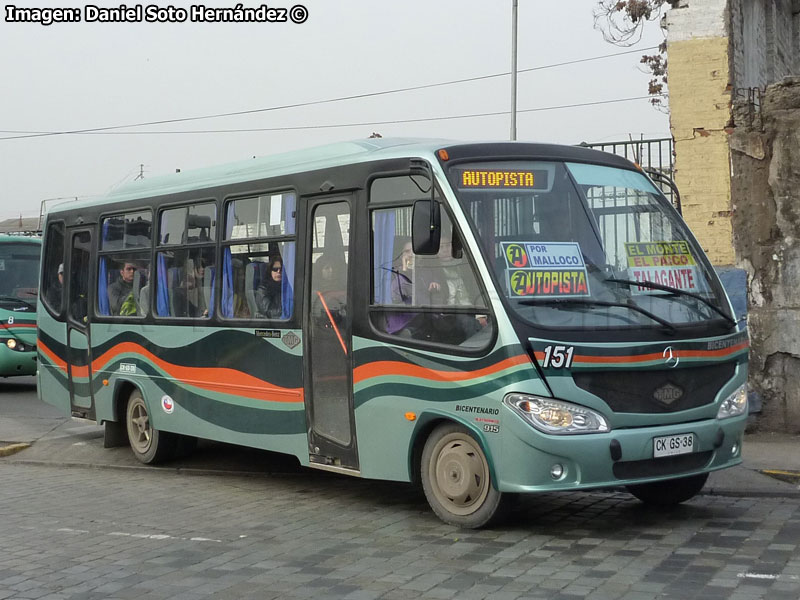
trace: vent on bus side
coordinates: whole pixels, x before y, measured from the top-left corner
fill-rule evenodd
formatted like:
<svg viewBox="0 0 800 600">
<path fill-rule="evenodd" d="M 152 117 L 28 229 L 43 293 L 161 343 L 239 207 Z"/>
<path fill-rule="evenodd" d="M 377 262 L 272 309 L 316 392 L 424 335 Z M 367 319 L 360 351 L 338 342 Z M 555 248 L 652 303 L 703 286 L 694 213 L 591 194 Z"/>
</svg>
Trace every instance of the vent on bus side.
<svg viewBox="0 0 800 600">
<path fill-rule="evenodd" d="M 603 399 L 615 413 L 667 413 L 681 411 L 706 405 L 712 403 L 722 386 L 734 376 L 735 364 L 730 362 L 716 365 L 662 370 L 581 372 L 573 373 L 574 382 L 578 387 Z"/>
</svg>

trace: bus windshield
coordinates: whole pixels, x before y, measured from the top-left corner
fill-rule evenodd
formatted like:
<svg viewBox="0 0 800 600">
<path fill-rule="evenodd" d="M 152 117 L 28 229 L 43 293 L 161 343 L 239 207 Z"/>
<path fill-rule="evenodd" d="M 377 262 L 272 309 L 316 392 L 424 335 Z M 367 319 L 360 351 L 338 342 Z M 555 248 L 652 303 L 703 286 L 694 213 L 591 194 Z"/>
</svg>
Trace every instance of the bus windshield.
<svg viewBox="0 0 800 600">
<path fill-rule="evenodd" d="M 711 320 L 719 320 L 734 325 L 724 294 L 702 252 L 680 218 L 660 191 L 641 172 L 591 164 L 536 161 L 500 161 L 453 165 L 448 174 L 461 206 L 470 216 L 483 253 L 499 281 L 499 291 L 519 317 L 538 327 L 575 329 L 638 328 L 658 328 L 669 331 L 680 325 L 694 325 Z"/>
<path fill-rule="evenodd" d="M 35 310 L 37 302 L 38 290 L 39 254 L 41 247 L 37 244 L 11 242 L 0 244 L 0 307 L 10 311 L 21 312 Z"/>
</svg>

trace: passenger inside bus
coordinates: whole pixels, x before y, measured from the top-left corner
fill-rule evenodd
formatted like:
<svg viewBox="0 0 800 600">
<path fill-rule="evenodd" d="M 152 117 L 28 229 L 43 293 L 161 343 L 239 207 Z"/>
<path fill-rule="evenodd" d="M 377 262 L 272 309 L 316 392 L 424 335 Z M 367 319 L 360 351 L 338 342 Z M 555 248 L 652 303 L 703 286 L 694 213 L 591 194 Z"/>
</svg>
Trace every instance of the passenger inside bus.
<svg viewBox="0 0 800 600">
<path fill-rule="evenodd" d="M 187 317 L 208 317 L 209 312 L 205 302 L 203 290 L 203 283 L 205 276 L 205 263 L 199 257 L 196 261 L 188 260 L 183 281 L 173 290 L 174 316 Z"/>
<path fill-rule="evenodd" d="M 224 316 L 238 318 L 249 318 L 252 316 L 246 295 L 246 282 L 245 284 L 246 269 L 242 259 L 236 258 L 231 260 L 232 301 L 228 312 L 223 311 Z"/>
<path fill-rule="evenodd" d="M 280 256 L 275 256 L 270 261 L 265 275 L 262 279 L 256 293 L 256 303 L 260 314 L 268 318 L 280 318 L 282 314 L 282 292 L 283 264 Z"/>
<path fill-rule="evenodd" d="M 133 284 L 134 274 L 137 268 L 136 265 L 130 262 L 125 262 L 119 272 L 119 278 L 108 287 L 109 307 L 112 315 L 129 315 L 136 314 L 136 309 L 133 297 Z"/>
<path fill-rule="evenodd" d="M 345 330 L 347 316 L 346 265 L 343 253 L 336 249 L 319 257 L 312 265 L 313 270 L 312 277 L 314 291 L 312 298 L 312 313 L 317 334 L 316 340 L 320 344 L 329 347 L 331 352 L 347 351 L 344 347 L 341 332 Z"/>
</svg>

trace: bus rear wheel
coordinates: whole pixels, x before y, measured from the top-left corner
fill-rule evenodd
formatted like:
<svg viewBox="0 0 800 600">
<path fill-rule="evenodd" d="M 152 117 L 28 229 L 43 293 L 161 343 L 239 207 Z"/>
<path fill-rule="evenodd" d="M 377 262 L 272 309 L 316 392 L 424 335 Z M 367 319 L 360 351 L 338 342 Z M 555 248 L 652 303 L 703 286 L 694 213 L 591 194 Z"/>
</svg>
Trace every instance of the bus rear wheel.
<svg viewBox="0 0 800 600">
<path fill-rule="evenodd" d="M 141 462 L 147 464 L 154 464 L 169 459 L 174 455 L 176 447 L 176 436 L 170 433 L 156 430 L 152 426 L 147 406 L 139 390 L 134 390 L 129 397 L 126 410 L 126 424 L 130 446 L 136 458 Z"/>
<path fill-rule="evenodd" d="M 489 465 L 481 446 L 463 426 L 451 423 L 437 427 L 427 439 L 422 453 L 420 471 L 423 490 L 433 511 L 446 523 L 466 528 L 480 528 L 496 522 L 506 515 L 511 499 L 509 495 L 499 492 L 492 486 Z"/>
<path fill-rule="evenodd" d="M 682 478 L 627 486 L 627 490 L 638 499 L 646 504 L 657 506 L 667 506 L 680 504 L 696 496 L 702 489 L 708 478 L 708 473 L 707 473 Z"/>
</svg>

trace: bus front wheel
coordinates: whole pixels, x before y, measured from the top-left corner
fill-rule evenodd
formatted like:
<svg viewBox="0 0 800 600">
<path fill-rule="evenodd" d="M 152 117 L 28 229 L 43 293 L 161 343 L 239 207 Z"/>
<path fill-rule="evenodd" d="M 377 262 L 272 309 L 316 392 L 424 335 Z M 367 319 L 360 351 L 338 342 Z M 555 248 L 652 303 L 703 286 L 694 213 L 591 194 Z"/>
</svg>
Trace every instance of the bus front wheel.
<svg viewBox="0 0 800 600">
<path fill-rule="evenodd" d="M 169 458 L 175 453 L 176 439 L 174 434 L 157 430 L 153 428 L 146 404 L 140 392 L 136 390 L 131 393 L 128 401 L 126 411 L 126 424 L 130 446 L 136 458 L 141 462 L 147 464 L 154 464 Z"/>
<path fill-rule="evenodd" d="M 676 505 L 691 499 L 701 491 L 708 478 L 708 472 L 698 475 L 668 480 L 627 486 L 628 491 L 641 501 L 647 504 L 658 506 L 665 506 Z"/>
<path fill-rule="evenodd" d="M 427 439 L 422 453 L 420 471 L 423 489 L 430 506 L 440 519 L 449 524 L 467 528 L 479 528 L 498 521 L 505 516 L 511 500 L 510 496 L 499 492 L 492 486 L 488 461 L 480 445 L 464 427 L 452 423 L 438 426 Z"/>
</svg>

